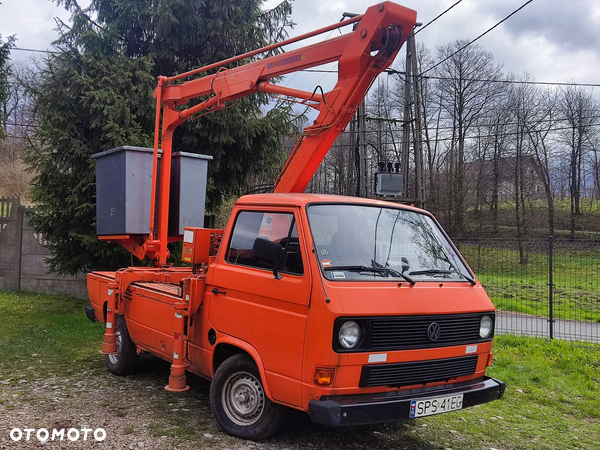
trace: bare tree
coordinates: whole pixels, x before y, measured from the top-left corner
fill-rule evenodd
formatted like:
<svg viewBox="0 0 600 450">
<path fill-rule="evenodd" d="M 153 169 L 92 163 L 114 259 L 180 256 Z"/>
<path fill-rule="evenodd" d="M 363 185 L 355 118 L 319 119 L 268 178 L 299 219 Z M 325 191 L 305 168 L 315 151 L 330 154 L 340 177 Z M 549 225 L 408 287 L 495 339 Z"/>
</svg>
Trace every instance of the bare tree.
<svg viewBox="0 0 600 450">
<path fill-rule="evenodd" d="M 531 193 L 528 185 L 534 175 L 530 164 L 529 143 L 527 130 L 534 116 L 536 96 L 535 88 L 529 84 L 524 83 L 514 85 L 511 90 L 509 103 L 513 112 L 514 122 L 512 135 L 514 155 L 514 186 L 515 220 L 521 264 L 527 263 L 527 256 L 522 241 L 528 236 L 528 228 L 526 219 L 527 199 L 531 198 Z M 522 81 L 529 81 L 526 75 Z"/>
<path fill-rule="evenodd" d="M 479 229 L 481 234 L 483 227 L 483 218 L 481 209 L 484 205 L 488 206 L 491 217 L 490 224 L 494 235 L 498 234 L 498 216 L 500 196 L 500 185 L 503 172 L 503 164 L 508 153 L 508 128 L 513 116 L 513 112 L 509 102 L 509 84 L 503 83 L 503 88 L 491 101 L 490 108 L 486 115 L 478 121 L 474 160 L 476 180 L 476 195 L 475 206 L 476 218 L 479 222 Z M 473 179 L 472 173 L 469 178 Z"/>
<path fill-rule="evenodd" d="M 595 199 L 596 201 L 600 200 L 600 128 L 597 123 L 596 126 L 590 128 L 586 137 L 587 155 L 585 159 L 587 169 L 586 172 L 590 173 L 587 177 L 592 184 L 592 187 L 588 190 L 590 201 L 590 210 Z M 600 111 L 600 106 L 598 102 L 594 102 L 595 108 L 596 111 Z"/>
<path fill-rule="evenodd" d="M 502 89 L 502 84 L 496 83 L 501 77 L 501 65 L 495 63 L 492 54 L 483 50 L 479 45 L 471 45 L 458 52 L 458 50 L 466 45 L 465 41 L 459 40 L 438 49 L 438 58 L 443 61 L 434 71 L 438 79 L 437 86 L 444 121 L 451 131 L 447 162 L 447 190 L 449 194 L 446 210 L 447 220 L 450 231 L 454 236 L 461 237 L 464 232 L 464 218 L 466 207 L 465 200 L 469 185 L 465 183 L 466 178 L 465 163 L 465 146 L 479 120 L 487 115 L 493 100 Z"/>
<path fill-rule="evenodd" d="M 34 84 L 35 80 L 27 78 L 32 78 L 32 68 L 21 65 L 12 65 L 7 75 L 6 82 L 8 88 L 0 103 L 0 108 L 5 134 L 5 138 L 0 140 L 0 191 L 0 195 L 19 198 L 26 203 L 29 191 L 29 184 L 33 176 L 25 162 L 28 152 L 28 146 L 31 142 L 35 126 L 32 116 L 32 98 L 25 86 Z"/>
<path fill-rule="evenodd" d="M 423 132 L 423 138 L 424 160 L 427 200 L 428 209 L 438 216 L 442 203 L 439 186 L 441 182 L 441 170 L 444 162 L 443 141 L 438 140 L 437 136 L 442 136 L 440 129 L 442 125 L 442 113 L 440 93 L 435 82 L 426 76 L 420 78 Z M 422 43 L 417 43 L 417 60 L 420 73 L 435 63 L 432 53 Z"/>
<path fill-rule="evenodd" d="M 367 129 L 366 141 L 369 158 L 370 171 L 375 172 L 379 170 L 379 165 L 383 164 L 386 168 L 388 164 L 402 163 L 401 150 L 402 130 L 401 132 L 400 108 L 397 102 L 397 96 L 392 91 L 398 85 L 388 79 L 380 77 L 375 88 L 369 96 L 367 102 L 367 115 L 366 119 Z"/>
<path fill-rule="evenodd" d="M 536 161 L 542 177 L 548 214 L 548 231 L 550 236 L 554 236 L 555 226 L 555 216 L 554 193 L 552 178 L 552 158 L 553 158 L 551 141 L 557 118 L 556 113 L 557 97 L 556 92 L 549 90 L 542 92 L 538 92 L 539 99 L 536 103 L 536 110 L 532 122 L 526 125 L 529 138 Z"/>
<path fill-rule="evenodd" d="M 560 109 L 567 124 L 566 130 L 562 130 L 560 134 L 561 140 L 568 150 L 569 164 L 570 223 L 570 236 L 574 238 L 578 223 L 578 218 L 581 214 L 581 202 L 583 163 L 585 151 L 590 149 L 590 134 L 599 122 L 598 116 L 600 109 L 591 94 L 578 87 L 568 86 L 561 91 Z"/>
<path fill-rule="evenodd" d="M 593 196 L 595 196 L 596 200 L 600 200 L 600 139 L 596 134 L 590 143 L 591 148 L 590 157 L 590 164 L 594 183 Z"/>
</svg>

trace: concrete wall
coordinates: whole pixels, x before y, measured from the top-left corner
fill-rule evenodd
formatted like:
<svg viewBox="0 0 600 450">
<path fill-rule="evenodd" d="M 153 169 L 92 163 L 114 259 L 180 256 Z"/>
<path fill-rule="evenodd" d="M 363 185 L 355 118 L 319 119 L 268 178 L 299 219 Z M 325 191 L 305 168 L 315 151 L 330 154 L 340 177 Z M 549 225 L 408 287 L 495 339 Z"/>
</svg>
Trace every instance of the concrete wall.
<svg viewBox="0 0 600 450">
<path fill-rule="evenodd" d="M 45 245 L 44 239 L 29 225 L 24 209 L 20 204 L 19 199 L 0 199 L 0 290 L 25 290 L 43 293 L 63 293 L 87 299 L 86 278 L 82 273 L 76 277 L 62 277 L 49 273 L 46 261 L 49 252 Z"/>
</svg>

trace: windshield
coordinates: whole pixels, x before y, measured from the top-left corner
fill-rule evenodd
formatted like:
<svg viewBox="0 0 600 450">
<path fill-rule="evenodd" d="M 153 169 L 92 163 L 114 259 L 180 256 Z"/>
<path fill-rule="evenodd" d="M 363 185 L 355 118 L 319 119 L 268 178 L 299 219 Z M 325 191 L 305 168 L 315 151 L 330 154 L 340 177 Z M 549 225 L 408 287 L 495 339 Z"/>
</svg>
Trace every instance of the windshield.
<svg viewBox="0 0 600 450">
<path fill-rule="evenodd" d="M 318 259 L 326 277 L 331 280 L 378 280 L 385 281 L 396 279 L 410 282 L 456 280 L 473 282 L 471 274 L 445 236 L 433 220 L 425 214 L 401 209 L 373 206 L 324 204 L 315 204 L 308 207 L 308 216 Z"/>
</svg>

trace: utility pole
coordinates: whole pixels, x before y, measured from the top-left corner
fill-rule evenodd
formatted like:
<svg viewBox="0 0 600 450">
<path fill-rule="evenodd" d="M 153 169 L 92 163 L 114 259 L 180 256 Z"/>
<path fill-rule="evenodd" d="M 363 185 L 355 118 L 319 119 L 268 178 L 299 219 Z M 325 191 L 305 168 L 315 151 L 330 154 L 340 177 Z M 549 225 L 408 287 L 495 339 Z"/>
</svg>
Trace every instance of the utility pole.
<svg viewBox="0 0 600 450">
<path fill-rule="evenodd" d="M 356 180 L 356 197 L 366 197 L 368 193 L 367 153 L 366 132 L 366 113 L 365 102 L 363 101 L 359 107 L 356 116 L 355 160 Z"/>
<path fill-rule="evenodd" d="M 352 136 L 354 143 L 354 170 L 356 183 L 355 188 L 355 194 L 356 198 L 361 196 L 361 181 L 362 177 L 361 164 L 360 139 L 360 117 L 359 119 L 360 112 L 360 108 L 355 115 L 353 121 L 356 125 L 352 130 L 356 133 Z"/>
<path fill-rule="evenodd" d="M 348 145 L 349 149 L 347 159 L 347 175 L 345 195 L 354 195 L 353 189 L 355 178 L 356 173 L 354 167 L 356 166 L 354 165 L 353 150 L 355 145 L 356 127 L 356 122 L 354 118 L 350 121 L 349 128 L 349 136 Z"/>
<path fill-rule="evenodd" d="M 364 99 L 359 108 L 359 115 L 360 137 L 361 143 L 360 147 L 361 153 L 361 164 L 362 174 L 361 179 L 362 183 L 361 190 L 362 194 L 361 197 L 368 197 L 368 181 L 369 179 L 368 174 L 367 151 L 366 128 L 366 107 Z"/>
<path fill-rule="evenodd" d="M 411 116 L 412 106 L 411 85 L 412 77 L 412 54 L 411 47 L 407 41 L 406 52 L 406 56 L 404 104 L 402 132 L 401 161 L 403 180 L 403 189 L 402 196 L 405 198 L 409 198 L 409 165 L 410 143 L 410 134 L 412 118 Z M 409 41 L 413 36 L 412 31 L 409 37 Z"/>
<path fill-rule="evenodd" d="M 403 198 L 412 199 L 417 206 L 425 209 L 425 197 L 423 161 L 422 124 L 422 109 L 420 80 L 418 74 L 418 68 L 414 32 L 411 32 L 406 41 L 406 58 L 403 127 L 401 158 L 403 181 Z M 413 183 L 409 183 L 410 140 L 411 130 L 413 137 L 413 143 L 415 168 L 414 194 L 412 188 Z"/>
<path fill-rule="evenodd" d="M 407 40 L 407 47 L 412 55 L 411 62 L 412 67 L 413 95 L 413 102 L 415 109 L 415 118 L 413 131 L 414 139 L 416 191 L 416 198 L 417 206 L 421 208 L 425 208 L 425 192 L 424 187 L 423 164 L 422 124 L 422 114 L 420 80 L 418 74 L 418 69 L 416 55 L 416 46 L 413 32 L 412 31 Z"/>
<path fill-rule="evenodd" d="M 406 56 L 404 104 L 403 119 L 367 118 L 370 120 L 396 122 L 402 121 L 402 140 L 400 154 L 401 172 L 403 177 L 402 196 L 404 201 L 408 201 L 422 208 L 426 208 L 425 193 L 425 181 L 423 165 L 423 131 L 421 85 L 418 70 L 414 32 L 411 32 L 406 41 Z M 350 130 L 352 134 L 356 134 L 354 149 L 354 160 L 356 179 L 356 185 L 355 196 L 364 197 L 368 195 L 368 175 L 366 129 L 366 113 L 364 100 L 355 115 L 356 122 L 352 121 Z M 415 163 L 414 182 L 410 181 L 411 133 L 412 137 Z M 402 73 L 390 69 L 389 73 Z"/>
</svg>

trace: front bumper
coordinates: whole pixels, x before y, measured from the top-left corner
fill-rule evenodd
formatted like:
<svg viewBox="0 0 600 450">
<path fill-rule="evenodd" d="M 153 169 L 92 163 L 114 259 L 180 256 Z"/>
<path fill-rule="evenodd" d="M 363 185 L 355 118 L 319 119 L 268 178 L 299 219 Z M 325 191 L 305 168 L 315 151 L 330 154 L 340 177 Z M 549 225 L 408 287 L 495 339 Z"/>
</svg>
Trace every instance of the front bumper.
<svg viewBox="0 0 600 450">
<path fill-rule="evenodd" d="M 384 422 L 409 418 L 411 401 L 463 393 L 463 409 L 469 407 L 499 399 L 503 396 L 506 386 L 504 382 L 488 377 L 483 377 L 482 379 L 456 384 L 430 388 L 416 389 L 391 393 L 330 397 L 320 400 L 310 400 L 308 410 L 310 417 L 313 422 L 331 426 L 350 425 Z"/>
</svg>

